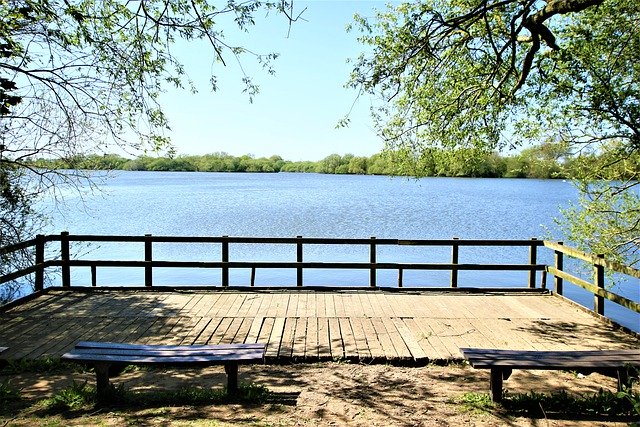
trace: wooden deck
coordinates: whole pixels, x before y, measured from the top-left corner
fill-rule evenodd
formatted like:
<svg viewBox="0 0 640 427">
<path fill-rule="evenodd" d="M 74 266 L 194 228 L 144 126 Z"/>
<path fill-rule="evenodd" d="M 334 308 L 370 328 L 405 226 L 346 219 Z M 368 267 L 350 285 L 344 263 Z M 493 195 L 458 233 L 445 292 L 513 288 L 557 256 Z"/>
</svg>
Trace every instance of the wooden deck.
<svg viewBox="0 0 640 427">
<path fill-rule="evenodd" d="M 64 290 L 58 288 L 0 313 L 0 345 L 10 348 L 3 356 L 11 359 L 24 358 L 58 357 L 80 340 L 97 340 L 161 344 L 267 343 L 267 362 L 349 359 L 365 362 L 421 364 L 437 361 L 461 360 L 460 347 L 506 348 L 528 350 L 614 349 L 640 347 L 640 338 L 615 329 L 573 305 L 553 295 L 527 292 L 497 292 L 489 293 L 429 291 L 338 290 L 223 290 L 219 288 L 208 290 L 142 290 L 102 289 L 82 291 Z"/>
</svg>

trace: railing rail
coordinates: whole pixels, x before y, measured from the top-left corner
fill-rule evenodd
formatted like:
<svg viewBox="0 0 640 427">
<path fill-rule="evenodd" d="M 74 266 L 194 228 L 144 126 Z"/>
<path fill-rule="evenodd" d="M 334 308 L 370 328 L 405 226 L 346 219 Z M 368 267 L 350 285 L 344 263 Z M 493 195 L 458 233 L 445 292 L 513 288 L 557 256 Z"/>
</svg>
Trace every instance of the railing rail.
<svg viewBox="0 0 640 427">
<path fill-rule="evenodd" d="M 457 288 L 459 271 L 521 271 L 529 273 L 527 288 L 537 288 L 536 272 L 543 272 L 539 287 L 546 288 L 546 273 L 554 275 L 554 291 L 561 296 L 564 292 L 564 281 L 570 282 L 594 294 L 594 312 L 604 315 L 604 299 L 608 300 L 640 314 L 640 303 L 605 289 L 605 269 L 640 278 L 640 270 L 565 246 L 561 243 L 534 239 L 525 240 L 437 239 L 424 240 L 418 239 L 338 238 L 295 237 L 171 236 L 74 235 L 64 232 L 58 235 L 39 235 L 34 239 L 0 248 L 0 254 L 5 255 L 15 251 L 34 249 L 34 265 L 0 276 L 0 284 L 35 273 L 35 291 L 44 289 L 44 271 L 50 267 L 60 267 L 62 287 L 71 287 L 71 267 L 89 267 L 91 271 L 91 285 L 97 287 L 97 269 L 107 267 L 144 268 L 144 284 L 148 287 L 153 286 L 153 272 L 155 268 L 181 268 L 220 269 L 220 286 L 229 287 L 229 270 L 234 269 L 251 269 L 250 286 L 254 286 L 256 269 L 294 269 L 296 273 L 296 287 L 304 286 L 304 270 L 313 269 L 369 270 L 369 287 L 377 287 L 377 270 L 398 270 L 398 287 L 404 287 L 403 276 L 405 270 L 423 270 L 450 271 L 450 287 Z M 144 248 L 143 260 L 104 260 L 72 259 L 71 242 L 87 242 L 141 243 Z M 378 246 L 438 246 L 451 248 L 450 263 L 424 263 L 378 262 Z M 220 245 L 220 261 L 171 261 L 154 259 L 153 248 L 155 243 L 196 243 Z M 517 264 L 510 263 L 494 264 L 459 263 L 461 247 L 501 247 L 524 247 L 530 249 L 527 263 Z M 231 261 L 229 247 L 234 244 L 287 245 L 295 246 L 295 261 Z M 369 247 L 369 262 L 337 262 L 305 261 L 304 248 L 309 245 L 356 245 Z M 564 270 L 564 255 L 590 263 L 594 270 L 593 283 L 577 277 Z M 50 242 L 59 242 L 60 258 L 45 260 L 45 246 Z M 550 250 L 554 253 L 554 265 L 538 264 L 539 248 Z"/>
<path fill-rule="evenodd" d="M 563 283 L 565 280 L 587 291 L 591 292 L 594 296 L 594 300 L 593 311 L 604 316 L 604 300 L 606 299 L 635 312 L 640 314 L 640 303 L 605 289 L 605 269 L 640 279 L 640 270 L 617 262 L 607 260 L 601 255 L 590 254 L 580 250 L 566 246 L 561 242 L 556 242 L 544 241 L 544 247 L 554 250 L 555 255 L 554 266 L 547 266 L 547 272 L 555 277 L 555 292 L 560 295 L 564 295 L 564 288 Z M 564 271 L 564 255 L 587 262 L 593 266 L 593 283 L 590 282 Z M 639 281 L 637 287 L 640 292 L 640 283 Z"/>
</svg>

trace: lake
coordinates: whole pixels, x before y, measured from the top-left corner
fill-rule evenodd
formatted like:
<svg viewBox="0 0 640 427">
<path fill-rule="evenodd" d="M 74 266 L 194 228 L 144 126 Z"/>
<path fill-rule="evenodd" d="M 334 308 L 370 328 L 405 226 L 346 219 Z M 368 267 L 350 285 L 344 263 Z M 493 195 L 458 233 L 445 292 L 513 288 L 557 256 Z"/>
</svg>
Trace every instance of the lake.
<svg viewBox="0 0 640 427">
<path fill-rule="evenodd" d="M 434 178 L 415 179 L 365 176 L 278 173 L 264 174 L 153 172 L 116 172 L 104 182 L 101 193 L 83 197 L 68 192 L 62 206 L 49 209 L 51 220 L 48 233 L 92 234 L 198 236 L 324 237 L 422 239 L 526 239 L 533 238 L 563 240 L 554 223 L 560 209 L 578 198 L 572 183 L 559 180 Z M 220 260 L 220 245 L 184 244 L 156 244 L 153 259 L 207 261 Z M 385 247 L 379 249 L 378 262 L 450 262 L 450 248 Z M 194 285 L 219 284 L 219 271 L 184 269 L 159 269 L 154 275 L 154 285 Z M 480 263 L 501 262 L 527 263 L 528 249 L 492 248 L 460 248 L 460 262 Z M 295 246 L 273 245 L 259 249 L 248 245 L 232 245 L 230 260 L 295 261 Z M 368 271 L 305 270 L 305 285 L 367 285 Z M 305 249 L 305 261 L 368 261 L 368 247 L 313 246 Z M 527 273 L 460 272 L 460 286 L 525 286 Z M 143 259 L 142 244 L 103 244 L 73 250 L 88 259 Z M 142 285 L 144 273 L 138 269 L 105 269 L 98 270 L 98 284 Z M 404 272 L 405 286 L 448 286 L 449 272 Z M 295 271 L 258 270 L 256 285 L 295 285 Z M 639 317 L 609 304 L 606 310 L 627 326 L 638 329 Z M 566 294 L 591 307 L 593 297 L 567 284 Z M 397 271 L 378 271 L 378 285 L 395 286 Z M 89 269 L 78 268 L 72 272 L 73 284 L 89 284 Z M 232 270 L 231 284 L 248 284 L 249 271 Z M 552 263 L 552 252 L 540 249 L 539 262 Z M 638 287 L 634 285 L 631 297 L 639 301 Z"/>
</svg>

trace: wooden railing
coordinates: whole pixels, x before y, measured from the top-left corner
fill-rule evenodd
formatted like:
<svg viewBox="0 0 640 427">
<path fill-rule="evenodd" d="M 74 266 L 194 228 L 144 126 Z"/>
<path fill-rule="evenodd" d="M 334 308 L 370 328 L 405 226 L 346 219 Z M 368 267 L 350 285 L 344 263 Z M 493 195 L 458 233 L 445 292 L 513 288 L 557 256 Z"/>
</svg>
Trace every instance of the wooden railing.
<svg viewBox="0 0 640 427">
<path fill-rule="evenodd" d="M 131 236 L 71 235 L 65 231 L 59 235 L 39 235 L 34 239 L 0 249 L 0 255 L 30 248 L 34 254 L 34 265 L 0 276 L 0 283 L 11 281 L 30 274 L 34 274 L 35 291 L 43 290 L 45 270 L 50 267 L 60 267 L 62 287 L 71 287 L 71 267 L 89 267 L 91 271 L 91 286 L 97 286 L 97 268 L 107 267 L 144 268 L 144 286 L 153 287 L 153 268 L 185 268 L 219 269 L 221 273 L 220 283 L 222 287 L 229 287 L 229 270 L 242 268 L 251 270 L 250 286 L 254 286 L 256 269 L 296 269 L 296 287 L 304 286 L 304 269 L 369 270 L 369 287 L 377 287 L 377 270 L 395 270 L 398 274 L 397 287 L 403 287 L 404 270 L 437 270 L 450 272 L 449 287 L 458 288 L 458 272 L 463 271 L 528 271 L 527 287 L 533 289 L 537 287 L 536 272 L 541 271 L 540 287 L 545 289 L 547 272 L 553 275 L 555 292 L 561 296 L 564 292 L 563 285 L 565 280 L 587 290 L 594 295 L 594 312 L 604 315 L 604 300 L 607 299 L 640 314 L 640 303 L 605 289 L 605 269 L 640 279 L 640 270 L 606 260 L 602 257 L 588 254 L 562 244 L 535 239 L 527 240 L 465 240 L 456 238 L 440 240 L 405 240 L 391 239 L 309 238 L 298 236 L 294 238 L 244 237 L 219 236 L 214 237 L 155 236 L 151 235 Z M 129 261 L 73 259 L 71 255 L 71 242 L 95 243 L 99 242 L 144 243 L 144 260 Z M 451 248 L 450 263 L 416 263 L 378 262 L 378 248 L 382 246 L 438 246 Z M 215 261 L 170 261 L 153 259 L 153 246 L 158 243 L 196 243 L 220 245 L 220 259 Z M 526 263 L 514 264 L 493 264 L 459 263 L 460 247 L 528 247 L 528 258 Z M 229 255 L 229 247 L 233 244 L 280 245 L 295 245 L 295 261 L 231 261 Z M 368 247 L 369 262 L 331 262 L 305 261 L 304 250 L 305 245 L 354 245 Z M 565 255 L 590 263 L 594 270 L 594 284 L 572 275 L 563 269 Z M 555 254 L 554 266 L 538 263 L 538 248 L 549 249 Z M 45 246 L 50 242 L 59 242 L 59 258 L 45 260 Z"/>
<path fill-rule="evenodd" d="M 640 293 L 640 270 L 615 262 L 606 260 L 603 255 L 594 255 L 566 246 L 561 242 L 544 241 L 544 246 L 554 251 L 554 266 L 547 266 L 547 272 L 554 276 L 554 289 L 557 294 L 564 295 L 564 279 L 573 284 L 590 292 L 594 295 L 594 305 L 593 311 L 601 315 L 605 315 L 604 300 L 606 299 L 635 312 L 640 314 L 640 303 L 607 290 L 605 284 L 605 269 L 614 272 L 629 276 L 634 279 L 639 279 L 632 285 Z M 564 270 L 564 255 L 586 262 L 593 267 L 593 283 L 572 275 Z"/>
</svg>

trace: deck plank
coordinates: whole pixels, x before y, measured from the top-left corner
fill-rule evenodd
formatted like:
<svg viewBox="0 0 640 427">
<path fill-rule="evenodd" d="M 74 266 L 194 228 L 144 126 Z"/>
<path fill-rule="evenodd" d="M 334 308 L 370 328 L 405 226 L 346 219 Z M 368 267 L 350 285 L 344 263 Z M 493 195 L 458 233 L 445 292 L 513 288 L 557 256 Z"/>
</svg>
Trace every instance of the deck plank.
<svg viewBox="0 0 640 427">
<path fill-rule="evenodd" d="M 176 323 L 171 331 L 171 335 L 163 340 L 163 344 L 170 345 L 179 345 L 187 334 L 188 334 L 196 323 L 198 319 L 190 317 L 185 317 L 183 316 L 178 318 L 178 322 Z M 114 339 L 114 341 L 118 342 L 118 339 Z M 183 313 L 182 309 L 179 313 Z"/>
<path fill-rule="evenodd" d="M 429 342 L 428 336 L 420 327 L 417 322 L 415 318 L 403 318 L 403 321 L 415 339 L 417 343 L 425 354 L 428 359 L 437 359 L 437 355 L 439 354 L 430 341 Z"/>
<path fill-rule="evenodd" d="M 283 330 L 281 342 L 280 349 L 278 353 L 278 357 L 288 359 L 292 357 L 293 348 L 293 344 L 295 337 L 296 324 L 298 319 L 295 317 L 286 317 Z"/>
<path fill-rule="evenodd" d="M 341 335 L 344 348 L 344 357 L 352 359 L 356 359 L 359 358 L 359 354 L 358 349 L 350 320 L 349 318 L 345 317 L 339 317 L 338 320 Z"/>
<path fill-rule="evenodd" d="M 249 332 L 253 322 L 253 317 L 244 317 L 241 325 L 232 342 L 232 343 L 236 344 L 240 344 L 245 343 Z"/>
<path fill-rule="evenodd" d="M 232 317 L 229 326 L 221 338 L 219 342 L 221 344 L 230 344 L 235 342 L 235 338 L 242 333 L 241 330 L 244 323 L 244 317 Z"/>
<path fill-rule="evenodd" d="M 180 319 L 179 317 L 160 317 L 152 327 L 152 332 L 144 344 L 164 344 L 167 340 L 171 339 L 171 332 L 176 325 Z"/>
<path fill-rule="evenodd" d="M 331 347 L 329 337 L 329 326 L 328 317 L 317 317 L 318 325 L 318 351 L 319 359 L 324 360 L 331 358 Z"/>
<path fill-rule="evenodd" d="M 343 359 L 345 356 L 345 350 L 343 344 L 342 335 L 340 331 L 339 319 L 336 317 L 328 317 L 329 343 L 330 347 L 330 351 L 331 357 L 335 360 Z"/>
<path fill-rule="evenodd" d="M 316 295 L 316 302 L 317 306 L 316 311 L 317 309 L 316 316 L 319 318 L 325 318 L 327 317 L 326 306 L 326 295 L 323 293 L 321 293 Z"/>
<path fill-rule="evenodd" d="M 435 329 L 437 320 L 428 318 L 415 318 L 416 325 L 421 329 L 425 341 L 433 348 L 434 352 L 431 359 L 440 360 L 445 360 L 449 358 L 451 353 L 450 352 L 441 338 L 437 334 Z"/>
<path fill-rule="evenodd" d="M 384 322 L 386 328 L 390 339 L 392 343 L 397 354 L 398 359 L 405 360 L 411 359 L 412 357 L 411 353 L 407 345 L 403 339 L 400 332 L 397 328 L 397 326 L 394 320 L 394 316 Z"/>
<path fill-rule="evenodd" d="M 219 292 L 215 293 L 204 293 L 202 298 L 193 308 L 193 315 L 205 318 L 206 317 L 210 317 L 207 314 L 211 307 L 215 305 L 220 298 L 222 297 L 222 293 Z"/>
<path fill-rule="evenodd" d="M 231 325 L 235 318 L 229 317 L 223 317 L 212 334 L 207 343 L 209 345 L 216 345 L 220 344 L 227 333 Z"/>
<path fill-rule="evenodd" d="M 305 355 L 306 347 L 306 343 L 308 332 L 308 325 L 307 327 L 308 317 L 298 317 L 297 319 L 296 328 L 292 345 L 292 357 L 297 360 L 304 359 Z"/>
<path fill-rule="evenodd" d="M 275 317 L 273 325 L 268 341 L 265 353 L 266 357 L 278 358 L 279 353 L 282 342 L 286 318 L 282 317 Z"/>
<path fill-rule="evenodd" d="M 19 348 L 20 356 L 28 359 L 33 358 L 46 357 L 53 356 L 54 352 L 50 351 L 60 344 L 61 341 L 67 341 L 63 344 L 67 346 L 69 339 L 69 335 L 77 323 L 76 319 L 60 317 L 52 317 L 48 325 L 50 328 L 46 337 L 36 335 L 32 335 L 33 339 L 27 339 L 27 343 Z M 123 321 L 121 317 L 112 321 L 119 323 Z"/>
<path fill-rule="evenodd" d="M 381 317 L 376 317 L 371 319 L 372 324 L 376 335 L 381 345 L 384 357 L 388 360 L 397 360 L 399 356 L 389 336 L 389 332 L 388 332 L 384 322 Z"/>
<path fill-rule="evenodd" d="M 319 357 L 319 352 L 318 329 L 318 321 L 317 317 L 307 317 L 307 329 L 305 345 L 305 352 L 304 356 L 305 360 L 310 361 L 316 361 Z"/>
<path fill-rule="evenodd" d="M 274 298 L 275 306 L 275 317 L 279 318 L 283 318 L 287 317 L 289 304 L 290 296 L 289 294 L 280 293 Z"/>
<path fill-rule="evenodd" d="M 351 325 L 355 341 L 358 357 L 360 360 L 367 361 L 371 360 L 371 351 L 367 342 L 367 335 L 364 329 L 362 322 L 363 318 L 354 316 L 349 318 Z"/>
<path fill-rule="evenodd" d="M 259 335 L 264 321 L 264 317 L 260 316 L 256 316 L 251 320 L 251 324 L 244 342 L 247 343 L 257 343 L 259 339 Z"/>
<path fill-rule="evenodd" d="M 196 316 L 190 326 L 190 328 L 183 336 L 180 345 L 194 345 L 196 340 L 203 332 L 210 321 L 210 318 L 200 317 Z"/>
<path fill-rule="evenodd" d="M 228 308 L 238 296 L 228 292 L 222 292 L 219 299 L 206 310 L 202 316 L 215 318 L 220 317 L 220 318 L 225 317 L 225 315 L 228 310 Z"/>
<path fill-rule="evenodd" d="M 417 338 L 405 323 L 402 318 L 394 317 L 392 321 L 398 332 L 401 339 L 408 350 L 410 355 L 414 360 L 419 361 L 423 360 L 428 359 L 427 353 L 425 352 L 419 344 Z"/>
<path fill-rule="evenodd" d="M 361 318 L 361 322 L 367 341 L 367 346 L 373 360 L 385 360 L 386 356 L 382 345 L 380 342 L 376 332 L 371 318 Z"/>
<path fill-rule="evenodd" d="M 77 335 L 80 329 L 76 326 L 78 322 L 74 321 L 63 323 L 63 328 L 59 330 L 58 334 L 45 344 L 38 347 L 34 350 L 38 356 L 36 357 L 54 357 L 58 354 L 62 353 L 67 349 L 71 348 L 81 338 Z M 122 320 L 122 322 L 126 322 L 126 320 Z M 31 356 L 35 355 L 33 352 Z M 93 323 L 95 326 L 95 320 Z"/>
<path fill-rule="evenodd" d="M 335 301 L 334 299 L 335 295 L 331 294 L 326 294 L 324 295 L 325 299 L 325 303 L 326 317 L 331 318 L 337 317 L 335 305 Z"/>
<path fill-rule="evenodd" d="M 275 319 L 272 317 L 263 318 L 263 323 L 262 321 L 257 341 L 259 343 L 266 343 L 269 347 L 271 333 L 274 325 Z"/>
<path fill-rule="evenodd" d="M 222 318 L 217 318 L 203 317 L 203 319 L 207 319 L 209 320 L 204 328 L 195 340 L 193 344 L 200 345 L 204 345 L 208 344 L 211 337 L 221 321 L 222 321 Z"/>
</svg>

